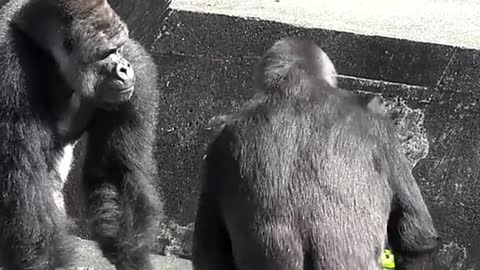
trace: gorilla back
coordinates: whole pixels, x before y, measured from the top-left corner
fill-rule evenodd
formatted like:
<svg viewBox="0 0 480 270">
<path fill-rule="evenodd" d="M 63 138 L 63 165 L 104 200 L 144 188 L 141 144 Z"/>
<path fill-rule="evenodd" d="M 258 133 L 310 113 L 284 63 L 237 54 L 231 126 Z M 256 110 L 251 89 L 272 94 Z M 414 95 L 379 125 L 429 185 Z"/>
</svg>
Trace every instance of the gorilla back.
<svg viewBox="0 0 480 270">
<path fill-rule="evenodd" d="M 365 104 L 339 90 L 317 80 L 319 48 L 312 44 L 286 39 L 275 44 L 260 61 L 256 78 L 263 78 L 261 95 L 229 121 L 208 149 L 195 227 L 193 250 L 194 270 L 218 270 L 223 269 L 254 270 L 354 269 L 365 270 L 380 269 L 380 255 L 387 241 L 394 243 L 394 251 L 401 255 L 421 253 L 432 249 L 437 239 L 436 231 L 418 188 L 398 145 L 393 125 L 380 113 L 365 109 Z"/>
<path fill-rule="evenodd" d="M 40 270 L 71 266 L 75 260 L 74 244 L 67 234 L 68 224 L 64 206 L 62 189 L 70 167 L 71 153 L 77 139 L 84 133 L 89 133 L 85 158 L 84 181 L 93 236 L 99 243 L 104 255 L 119 269 L 151 269 L 148 254 L 161 213 L 161 204 L 152 182 L 156 173 L 152 153 L 157 114 L 157 69 L 151 58 L 142 46 L 128 37 L 128 29 L 105 0 L 12 0 L 0 9 L 0 156 L 0 254 L 5 270 L 35 269 Z"/>
</svg>

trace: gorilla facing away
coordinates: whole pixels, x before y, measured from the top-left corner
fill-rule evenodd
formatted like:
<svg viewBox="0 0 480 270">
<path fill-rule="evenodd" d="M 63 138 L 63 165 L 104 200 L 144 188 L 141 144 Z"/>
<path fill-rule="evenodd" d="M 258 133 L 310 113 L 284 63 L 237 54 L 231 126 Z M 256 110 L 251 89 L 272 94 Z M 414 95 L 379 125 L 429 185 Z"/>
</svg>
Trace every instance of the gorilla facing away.
<svg viewBox="0 0 480 270">
<path fill-rule="evenodd" d="M 327 89 L 334 88 L 335 94 L 342 95 L 348 98 L 353 99 L 355 103 L 375 113 L 386 116 L 387 114 L 383 99 L 379 96 L 374 94 L 361 93 L 355 93 L 342 89 L 337 88 L 338 84 L 337 79 L 338 74 L 331 60 L 323 50 L 319 49 L 315 64 L 317 71 L 316 79 L 319 86 L 325 86 Z M 257 71 L 255 81 L 257 89 L 264 89 L 263 83 L 271 83 L 272 80 L 277 79 L 280 74 L 265 74 Z M 210 124 L 215 125 L 220 124 L 224 124 L 236 117 L 235 113 L 230 115 L 220 115 L 212 118 Z M 255 97 L 248 101 L 244 107 L 244 110 L 248 110 L 251 106 L 255 107 L 259 103 L 263 102 L 261 97 L 265 94 L 259 90 Z M 295 61 L 295 59 L 290 59 L 287 61 Z M 259 65 L 264 65 L 267 63 L 259 63 Z M 264 70 L 265 66 L 261 68 Z"/>
<path fill-rule="evenodd" d="M 398 142 L 394 125 L 386 116 L 377 98 L 367 97 L 336 88 L 336 83 L 323 73 L 327 57 L 314 42 L 287 38 L 279 41 L 267 51 L 257 66 L 255 78 L 259 92 L 254 100 L 234 116 L 229 118 L 218 136 L 209 146 L 205 160 L 205 168 L 195 226 L 192 257 L 194 270 L 296 270 L 349 269 L 368 270 L 381 269 L 380 257 L 386 243 L 390 243 L 394 251 L 402 260 L 397 261 L 397 270 L 433 269 L 433 253 L 438 243 L 437 233 L 428 210 Z"/>
<path fill-rule="evenodd" d="M 0 9 L 0 156 L 0 258 L 6 270 L 48 270 L 71 265 L 75 258 L 75 244 L 68 235 L 69 225 L 63 200 L 62 189 L 70 168 L 73 147 L 80 136 L 87 132 L 88 140 L 83 180 L 87 193 L 88 211 L 94 239 L 98 242 L 105 256 L 119 269 L 152 269 L 148 256 L 162 213 L 162 204 L 153 184 L 156 174 L 152 151 L 155 136 L 154 132 L 157 121 L 157 69 L 151 57 L 139 43 L 130 39 L 127 27 L 105 0 L 12 0 Z M 160 6 L 169 6 L 167 0 Z"/>
</svg>

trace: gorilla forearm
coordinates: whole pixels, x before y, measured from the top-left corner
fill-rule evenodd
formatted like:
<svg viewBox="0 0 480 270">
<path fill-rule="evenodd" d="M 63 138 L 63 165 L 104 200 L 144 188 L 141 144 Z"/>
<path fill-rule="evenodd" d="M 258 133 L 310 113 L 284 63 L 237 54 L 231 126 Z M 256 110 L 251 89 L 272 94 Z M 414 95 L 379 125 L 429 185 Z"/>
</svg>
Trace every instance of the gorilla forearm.
<svg viewBox="0 0 480 270">
<path fill-rule="evenodd" d="M 425 270 L 433 269 L 434 255 L 440 243 L 438 235 L 431 220 L 428 212 L 419 212 L 418 206 L 413 206 L 411 205 L 403 209 L 401 208 L 394 210 L 391 214 L 388 226 L 388 234 L 389 242 L 396 256 L 396 261 L 397 269 L 405 269 L 414 270 L 418 269 Z"/>
<path fill-rule="evenodd" d="M 399 254 L 395 257 L 396 263 L 395 261 L 396 266 L 395 269 L 398 270 L 424 270 L 437 269 L 436 266 L 433 255 L 429 253 L 425 253 L 427 254 L 418 254 L 414 256 L 410 256 Z"/>
<path fill-rule="evenodd" d="M 394 175 L 393 173 L 392 182 L 395 192 L 394 198 L 388 224 L 388 230 L 389 242 L 395 252 L 401 260 L 397 263 L 399 269 L 434 269 L 432 265 L 434 253 L 438 247 L 440 242 L 439 236 L 436 230 L 431 216 L 422 196 L 421 192 L 408 166 L 404 156 L 399 155 L 393 167 Z M 399 145 L 396 143 L 391 146 L 396 147 L 398 152 Z"/>
<path fill-rule="evenodd" d="M 389 223 L 389 240 L 394 250 L 398 253 L 409 255 L 415 255 L 432 252 L 439 245 L 439 239 L 438 235 L 434 229 L 433 224 L 429 218 L 428 213 L 410 213 L 406 211 L 396 210 L 391 215 Z"/>
<path fill-rule="evenodd" d="M 134 257 L 142 257 L 138 260 L 145 259 L 155 237 L 155 231 L 161 212 L 161 204 L 152 181 L 155 174 L 155 166 L 152 156 L 152 147 L 149 142 L 150 138 L 143 137 L 142 130 L 136 130 L 136 125 L 130 126 L 126 124 L 123 128 L 113 130 L 102 130 L 106 133 L 101 134 L 98 127 L 90 134 L 85 166 L 85 182 L 87 191 L 91 194 L 88 201 L 90 210 L 94 223 L 94 234 L 106 255 L 114 264 L 121 264 L 135 259 Z M 131 266 L 131 269 L 144 269 Z M 111 254 L 115 254 L 113 258 Z"/>
</svg>

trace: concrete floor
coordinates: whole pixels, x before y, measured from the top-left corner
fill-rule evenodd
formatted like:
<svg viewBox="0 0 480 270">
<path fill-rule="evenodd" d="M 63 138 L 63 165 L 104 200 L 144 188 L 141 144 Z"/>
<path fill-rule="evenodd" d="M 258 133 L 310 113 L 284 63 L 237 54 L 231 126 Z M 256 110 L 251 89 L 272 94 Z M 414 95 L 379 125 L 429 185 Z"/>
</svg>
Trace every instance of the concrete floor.
<svg viewBox="0 0 480 270">
<path fill-rule="evenodd" d="M 255 17 L 261 19 L 287 23 L 308 28 L 320 28 L 369 35 L 376 35 L 417 41 L 450 45 L 468 48 L 480 49 L 480 1 L 476 0 L 172 0 L 172 9 L 246 17 Z"/>
<path fill-rule="evenodd" d="M 59 270 L 75 270 L 84 269 L 115 270 L 114 266 L 109 263 L 106 258 L 103 257 L 96 243 L 88 240 L 83 240 L 79 238 L 78 241 L 79 245 L 78 252 L 78 259 L 75 263 L 75 267 L 71 267 L 67 269 L 56 269 Z M 164 256 L 152 255 L 151 260 L 156 270 L 191 270 L 191 265 L 190 261 L 168 256 Z M 0 270 L 2 269 L 0 266 Z"/>
<path fill-rule="evenodd" d="M 79 245 L 78 252 L 78 257 L 76 261 L 74 267 L 64 268 L 58 268 L 55 270 L 80 270 L 84 269 L 101 270 L 115 270 L 115 267 L 109 263 L 107 259 L 103 257 L 95 242 L 79 239 L 78 240 Z M 167 256 L 151 255 L 150 259 L 156 270 L 192 270 L 190 261 L 174 257 Z M 4 268 L 0 267 L 0 269 L 1 270 Z"/>
</svg>

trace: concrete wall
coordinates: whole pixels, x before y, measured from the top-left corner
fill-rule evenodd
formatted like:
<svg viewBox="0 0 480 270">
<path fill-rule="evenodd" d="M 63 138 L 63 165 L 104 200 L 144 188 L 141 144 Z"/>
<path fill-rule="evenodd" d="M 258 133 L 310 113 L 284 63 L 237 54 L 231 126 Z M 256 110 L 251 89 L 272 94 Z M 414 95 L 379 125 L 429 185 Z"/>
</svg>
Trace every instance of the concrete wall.
<svg viewBox="0 0 480 270">
<path fill-rule="evenodd" d="M 477 138 L 480 94 L 477 79 L 479 71 L 480 55 L 478 51 L 445 46 L 317 29 L 308 29 L 260 20 L 176 11 L 170 16 L 165 28 L 168 32 L 153 48 L 153 52 L 158 58 L 162 75 L 162 94 L 165 100 L 159 130 L 158 161 L 162 177 L 160 186 L 167 199 L 167 213 L 174 223 L 185 226 L 192 222 L 194 215 L 200 166 L 206 145 L 213 134 L 208 121 L 217 114 L 234 111 L 251 95 L 252 68 L 258 57 L 277 39 L 286 36 L 305 36 L 315 39 L 329 53 L 342 76 L 341 85 L 348 89 L 379 93 L 390 102 L 392 115 L 401 127 L 406 154 L 411 158 L 414 173 L 422 190 L 443 239 L 439 269 L 480 269 L 480 205 L 478 199 L 480 188 L 478 184 L 480 144 Z"/>
</svg>

